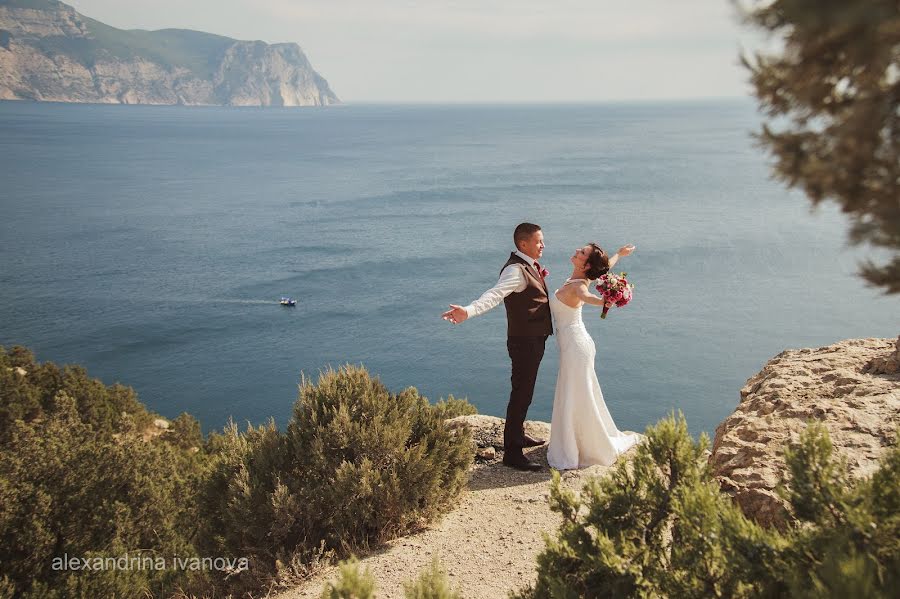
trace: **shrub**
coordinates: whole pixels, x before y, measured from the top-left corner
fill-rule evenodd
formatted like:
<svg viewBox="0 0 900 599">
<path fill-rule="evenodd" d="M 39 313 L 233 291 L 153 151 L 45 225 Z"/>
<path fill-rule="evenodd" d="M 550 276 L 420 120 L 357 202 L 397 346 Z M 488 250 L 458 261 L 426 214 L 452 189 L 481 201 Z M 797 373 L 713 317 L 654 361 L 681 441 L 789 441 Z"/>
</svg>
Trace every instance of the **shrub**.
<svg viewBox="0 0 900 599">
<path fill-rule="evenodd" d="M 360 572 L 359 563 L 354 557 L 340 563 L 338 570 L 339 575 L 336 583 L 326 583 L 320 599 L 372 599 L 376 598 L 374 579 L 367 566 L 364 572 Z M 405 599 L 460 599 L 460 595 L 450 589 L 446 574 L 442 569 L 436 556 L 428 568 L 422 571 L 416 580 L 403 582 Z"/>
<path fill-rule="evenodd" d="M 287 563 L 294 554 L 322 549 L 346 553 L 417 529 L 443 512 L 465 486 L 473 454 L 468 431 L 448 431 L 442 418 L 448 407 L 435 408 L 413 388 L 394 394 L 362 367 L 347 366 L 321 373 L 316 384 L 303 377 L 292 417 L 285 434 L 280 434 L 272 422 L 241 434 L 233 424 L 222 435 L 210 436 L 210 443 L 222 449 L 201 503 L 213 550 L 252 559 L 256 577 L 276 576 L 279 564 Z"/>
<path fill-rule="evenodd" d="M 204 445 L 204 441 L 199 421 L 190 414 L 184 412 L 171 422 L 168 431 L 163 437 L 167 441 L 174 444 L 183 449 L 190 450 L 194 448 L 201 449 Z"/>
<path fill-rule="evenodd" d="M 147 411 L 132 388 L 117 384 L 106 386 L 98 379 L 91 379 L 83 367 L 67 365 L 61 369 L 50 361 L 39 365 L 30 351 L 20 346 L 15 346 L 8 351 L 0 346 L 0 444 L 5 439 L 12 424 L 17 419 L 29 422 L 54 411 L 54 399 L 60 391 L 74 400 L 80 420 L 85 423 L 91 425 L 96 435 L 108 436 L 132 427 L 141 429 L 150 425 L 156 416 Z"/>
<path fill-rule="evenodd" d="M 265 580 L 277 574 L 276 562 L 289 563 L 293 547 L 285 537 L 285 519 L 288 524 L 292 522 L 294 510 L 301 510 L 300 506 L 286 505 L 278 501 L 284 497 L 283 486 L 278 483 L 279 475 L 284 469 L 284 440 L 271 419 L 266 425 L 249 426 L 243 434 L 231 420 L 221 434 L 209 436 L 207 447 L 212 456 L 211 472 L 205 481 L 199 499 L 202 530 L 198 537 L 198 544 L 205 553 L 249 560 L 249 570 L 223 582 L 228 589 L 254 590 Z"/>
<path fill-rule="evenodd" d="M 339 577 L 336 583 L 326 583 L 320 599 L 373 599 L 375 586 L 373 578 L 368 568 L 360 572 L 358 562 L 354 557 L 340 563 L 338 568 Z"/>
<path fill-rule="evenodd" d="M 896 597 L 896 589 L 900 587 L 900 430 L 893 446 L 881 459 L 880 468 L 869 478 L 850 486 L 847 481 L 845 461 L 835 459 L 826 429 L 821 424 L 812 424 L 805 432 L 799 443 L 786 451 L 790 483 L 786 495 L 800 523 L 789 535 L 790 543 L 783 556 L 783 574 L 793 597 Z"/>
<path fill-rule="evenodd" d="M 424 570 L 415 581 L 409 581 L 404 583 L 405 599 L 460 599 L 460 595 L 451 590 L 446 574 L 442 569 L 436 555 L 432 561 L 428 569 Z"/>
<path fill-rule="evenodd" d="M 0 346 L 0 441 L 5 438 L 10 427 L 15 420 L 33 420 L 41 411 L 41 395 L 40 390 L 30 383 L 29 379 L 18 371 L 20 360 L 13 361 L 4 349 Z"/>
<path fill-rule="evenodd" d="M 559 474 L 554 471 L 551 487 L 551 508 L 564 517 L 556 537 L 545 536 L 545 549 L 538 557 L 538 583 L 512 596 L 523 598 L 566 597 L 835 597 L 852 596 L 887 597 L 897 584 L 900 567 L 900 445 L 891 449 L 877 474 L 851 488 L 845 486 L 842 466 L 834 460 L 825 428 L 811 424 L 788 453 L 790 501 L 802 524 L 783 532 L 764 529 L 746 518 L 718 488 L 703 457 L 708 441 L 704 435 L 697 443 L 690 438 L 684 418 L 672 416 L 647 429 L 647 442 L 638 447 L 633 462 L 621 462 L 608 477 L 587 481 L 581 498 L 561 487 Z"/>
<path fill-rule="evenodd" d="M 432 406 L 437 419 L 444 420 L 460 416 L 477 414 L 477 408 L 465 399 L 456 399 L 453 395 L 449 395 L 446 400 L 442 399 Z"/>
<path fill-rule="evenodd" d="M 185 412 L 173 421 L 168 431 L 157 437 L 143 434 L 153 419 L 131 388 L 120 385 L 105 386 L 80 367 L 37 363 L 29 350 L 18 346 L 0 352 L 0 598 L 178 596 L 260 592 L 260 582 L 289 575 L 304 576 L 338 549 L 343 552 L 413 530 L 440 514 L 464 488 L 473 453 L 467 431 L 448 431 L 443 417 L 474 409 L 468 402 L 451 397 L 433 406 L 412 387 L 394 395 L 362 368 L 347 367 L 322 373 L 316 385 L 304 379 L 287 433 L 279 432 L 272 421 L 241 433 L 232 422 L 222 433 L 203 438 L 199 422 Z M 54 558 L 148 557 L 165 559 L 169 567 L 65 571 L 54 567 Z M 212 556 L 249 560 L 249 567 L 224 573 L 171 568 L 175 555 L 181 558 Z"/>
<path fill-rule="evenodd" d="M 28 423 L 18 420 L 12 423 L 0 455 L 0 555 L 6 585 L 14 588 L 16 597 L 68 597 L 137 596 L 145 592 L 163 595 L 200 580 L 183 571 L 144 569 L 69 570 L 61 567 L 60 558 L 149 557 L 161 557 L 171 563 L 172 555 L 193 555 L 190 537 L 196 529 L 196 493 L 201 471 L 191 459 L 170 444 L 145 442 L 139 435 L 124 433 L 115 439 L 97 435 L 92 426 L 82 421 L 74 399 L 60 391 L 45 416 Z"/>
<path fill-rule="evenodd" d="M 474 454 L 466 432 L 459 435 L 447 429 L 439 413 L 413 387 L 393 395 L 363 368 L 347 366 L 337 371 L 329 370 L 321 374 L 316 385 L 305 379 L 285 438 L 289 464 L 284 481 L 302 505 L 316 506 L 296 527 L 316 543 L 321 539 L 331 546 L 350 549 L 373 541 L 377 543 L 413 530 L 441 513 L 465 486 Z"/>
</svg>

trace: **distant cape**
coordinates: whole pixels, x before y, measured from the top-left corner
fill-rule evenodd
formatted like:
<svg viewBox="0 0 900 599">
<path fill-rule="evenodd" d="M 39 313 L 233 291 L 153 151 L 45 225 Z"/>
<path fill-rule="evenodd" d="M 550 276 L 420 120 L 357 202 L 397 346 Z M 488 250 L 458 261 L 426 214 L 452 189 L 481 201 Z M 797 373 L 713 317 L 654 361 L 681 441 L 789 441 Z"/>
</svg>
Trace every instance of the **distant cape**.
<svg viewBox="0 0 900 599">
<path fill-rule="evenodd" d="M 168 29 L 154 31 L 117 29 L 80 14 L 70 6 L 54 0 L 0 0 L 0 99 L 92 103 L 258 106 L 321 106 L 341 103 L 324 78 L 316 72 L 299 46 L 294 43 L 269 44 L 259 41 L 242 41 L 192 30 Z"/>
</svg>

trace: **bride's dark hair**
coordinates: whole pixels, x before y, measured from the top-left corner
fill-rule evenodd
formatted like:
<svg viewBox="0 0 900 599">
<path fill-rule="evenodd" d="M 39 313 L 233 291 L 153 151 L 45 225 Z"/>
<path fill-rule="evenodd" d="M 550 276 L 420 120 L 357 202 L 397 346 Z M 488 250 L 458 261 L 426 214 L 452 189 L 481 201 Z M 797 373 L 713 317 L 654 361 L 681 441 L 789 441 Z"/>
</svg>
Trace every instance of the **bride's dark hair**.
<svg viewBox="0 0 900 599">
<path fill-rule="evenodd" d="M 605 251 L 596 243 L 590 243 L 592 250 L 586 261 L 587 270 L 585 271 L 585 275 L 590 281 L 598 278 L 609 271 L 609 258 Z"/>
</svg>

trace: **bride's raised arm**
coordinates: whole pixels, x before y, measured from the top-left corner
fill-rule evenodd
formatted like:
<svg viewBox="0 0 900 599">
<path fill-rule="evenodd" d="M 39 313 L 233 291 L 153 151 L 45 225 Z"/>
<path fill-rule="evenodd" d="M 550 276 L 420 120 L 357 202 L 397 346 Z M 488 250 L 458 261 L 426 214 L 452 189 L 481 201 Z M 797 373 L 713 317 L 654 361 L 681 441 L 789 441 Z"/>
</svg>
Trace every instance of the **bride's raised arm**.
<svg viewBox="0 0 900 599">
<path fill-rule="evenodd" d="M 609 259 L 609 268 L 611 269 L 618 262 L 619 258 L 624 257 L 630 255 L 634 251 L 635 247 L 633 244 L 626 244 L 619 249 L 616 254 Z"/>
</svg>

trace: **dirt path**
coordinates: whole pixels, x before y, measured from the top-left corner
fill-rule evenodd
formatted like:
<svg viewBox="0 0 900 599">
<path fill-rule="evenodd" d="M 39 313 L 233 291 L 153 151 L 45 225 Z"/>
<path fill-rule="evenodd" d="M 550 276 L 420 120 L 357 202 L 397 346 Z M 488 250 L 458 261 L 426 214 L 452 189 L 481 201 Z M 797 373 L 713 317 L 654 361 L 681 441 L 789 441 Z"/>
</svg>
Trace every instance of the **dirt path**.
<svg viewBox="0 0 900 599">
<path fill-rule="evenodd" d="M 473 465 L 467 491 L 463 493 L 457 507 L 425 531 L 394 540 L 382 550 L 360 560 L 363 567 L 368 567 L 376 580 L 376 597 L 383 599 L 403 599 L 403 582 L 414 578 L 430 564 L 435 554 L 447 572 L 451 585 L 466 599 L 506 598 L 508 592 L 536 581 L 535 558 L 543 548 L 542 532 L 554 534 L 560 522 L 560 516 L 549 509 L 548 501 L 551 472 L 546 463 L 546 445 L 527 450 L 528 457 L 545 465 L 540 472 L 522 472 L 504 466 L 497 460 Z M 329 568 L 304 584 L 277 595 L 278 599 L 319 598 L 326 582 L 336 575 L 335 568 Z M 609 469 L 600 465 L 580 470 L 563 472 L 562 481 L 571 488 L 579 492 L 586 477 L 604 473 Z M 528 432 L 549 439 L 549 424 L 529 421 Z"/>
</svg>

